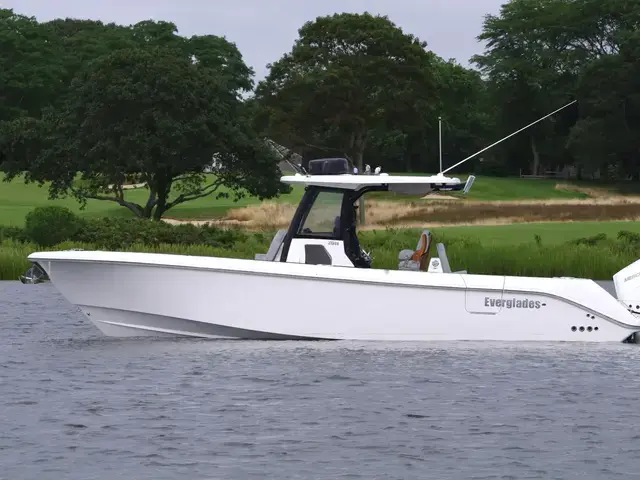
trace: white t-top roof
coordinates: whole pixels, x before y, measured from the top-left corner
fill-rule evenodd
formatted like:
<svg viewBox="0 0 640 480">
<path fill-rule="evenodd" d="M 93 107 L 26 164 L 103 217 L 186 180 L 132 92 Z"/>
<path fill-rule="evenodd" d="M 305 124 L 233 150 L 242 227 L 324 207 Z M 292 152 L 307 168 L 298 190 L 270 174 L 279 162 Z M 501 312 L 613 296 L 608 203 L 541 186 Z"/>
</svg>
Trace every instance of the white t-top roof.
<svg viewBox="0 0 640 480">
<path fill-rule="evenodd" d="M 443 186 L 451 187 L 462 184 L 459 178 L 453 178 L 442 175 L 420 176 L 404 176 L 400 175 L 396 176 L 383 173 L 376 175 L 358 175 L 350 174 L 328 175 L 303 175 L 298 173 L 294 175 L 281 177 L 281 181 L 288 184 L 309 185 L 354 190 L 358 190 L 364 187 L 377 185 L 388 186 L 388 190 L 394 192 L 410 194 L 425 194 L 431 191 L 434 187 Z"/>
</svg>

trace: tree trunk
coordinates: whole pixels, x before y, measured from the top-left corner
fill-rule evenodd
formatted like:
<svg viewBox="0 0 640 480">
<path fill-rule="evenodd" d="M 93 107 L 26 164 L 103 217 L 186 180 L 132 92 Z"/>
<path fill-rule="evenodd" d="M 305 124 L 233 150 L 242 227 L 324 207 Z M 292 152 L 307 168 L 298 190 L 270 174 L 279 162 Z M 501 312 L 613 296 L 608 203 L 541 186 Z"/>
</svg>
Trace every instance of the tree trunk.
<svg viewBox="0 0 640 480">
<path fill-rule="evenodd" d="M 155 221 L 160 221 L 162 217 L 167 210 L 168 198 L 171 188 L 171 182 L 166 180 L 165 177 L 157 180 L 156 189 L 157 199 L 155 203 L 156 205 L 155 210 L 154 208 L 152 219 Z"/>
<path fill-rule="evenodd" d="M 141 218 L 149 218 L 144 215 L 144 210 L 138 205 L 132 202 L 122 201 L 117 203 L 121 204 L 120 205 L 125 207 L 131 211 L 136 217 Z"/>
<path fill-rule="evenodd" d="M 533 135 L 531 135 L 530 138 L 530 143 L 533 157 L 532 168 L 532 175 L 537 175 L 538 173 L 540 162 L 539 152 L 538 151 L 536 141 Z"/>
<path fill-rule="evenodd" d="M 163 200 L 159 199 L 157 204 L 153 212 L 152 220 L 155 221 L 160 221 L 168 209 L 167 208 L 167 204 L 166 199 Z"/>
<path fill-rule="evenodd" d="M 143 217 L 148 219 L 152 217 L 153 209 L 157 202 L 156 197 L 157 192 L 154 184 L 148 181 L 147 180 L 147 185 L 149 189 L 149 194 L 147 202 L 143 210 Z"/>
<path fill-rule="evenodd" d="M 413 172 L 412 171 L 412 160 L 413 154 L 412 143 L 409 137 L 407 135 L 407 139 L 405 143 L 405 171 L 409 173 Z"/>
</svg>

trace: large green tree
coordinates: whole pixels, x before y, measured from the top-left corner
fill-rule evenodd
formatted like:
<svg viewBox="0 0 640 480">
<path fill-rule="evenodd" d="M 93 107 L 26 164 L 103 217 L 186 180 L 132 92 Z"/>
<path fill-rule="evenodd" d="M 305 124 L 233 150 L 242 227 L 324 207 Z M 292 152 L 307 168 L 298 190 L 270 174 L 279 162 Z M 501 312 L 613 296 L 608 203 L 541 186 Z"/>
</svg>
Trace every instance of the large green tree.
<svg viewBox="0 0 640 480">
<path fill-rule="evenodd" d="M 23 175 L 27 182 L 49 183 L 50 198 L 72 193 L 83 205 L 89 199 L 112 201 L 124 206 L 140 217 L 158 219 L 170 208 L 193 199 L 230 190 L 237 196 L 249 193 L 266 198 L 288 188 L 277 183 L 277 160 L 252 129 L 250 112 L 240 96 L 253 88 L 253 71 L 244 62 L 235 44 L 215 35 L 181 37 L 172 22 L 143 21 L 129 27 L 87 20 L 61 19 L 40 23 L 7 10 L 0 10 L 0 39 L 8 60 L 0 73 L 5 81 L 4 100 L 0 106 L 0 159 L 6 182 Z M 147 185 L 149 193 L 147 201 L 139 205 L 128 200 L 123 185 L 132 174 Z M 215 181 L 203 173 L 212 166 L 215 173 Z"/>
<path fill-rule="evenodd" d="M 424 115 L 415 115 L 407 119 L 400 118 L 396 119 L 383 129 L 372 136 L 365 154 L 370 163 L 383 164 L 388 171 L 425 172 L 439 171 L 439 155 L 438 142 L 439 130 L 438 117 L 442 117 L 442 145 L 443 169 L 474 153 L 486 145 L 493 128 L 493 106 L 489 101 L 486 85 L 478 72 L 464 67 L 452 60 L 447 61 L 437 56 L 429 66 L 435 79 L 434 92 L 425 107 L 417 109 Z M 468 168 L 474 164 L 466 164 L 462 169 Z"/>
<path fill-rule="evenodd" d="M 26 181 L 50 182 L 50 197 L 71 193 L 81 201 L 96 199 L 116 202 L 140 217 L 158 219 L 176 205 L 212 194 L 224 185 L 240 196 L 245 192 L 263 198 L 279 193 L 277 160 L 253 132 L 244 110 L 244 106 L 230 86 L 228 71 L 217 75 L 215 67 L 199 62 L 179 47 L 149 46 L 119 50 L 93 61 L 89 67 L 76 76 L 61 108 L 52 109 L 38 119 L 25 122 L 15 133 L 9 149 L 9 160 L 5 162 L 10 178 L 26 171 Z M 135 173 L 146 183 L 149 193 L 146 203 L 138 204 L 128 201 L 122 186 L 128 173 Z M 210 165 L 214 166 L 215 178 L 208 183 L 203 170 Z"/>
<path fill-rule="evenodd" d="M 492 136 L 495 130 L 495 107 L 488 94 L 487 84 L 477 71 L 465 68 L 453 61 L 438 62 L 438 82 L 441 100 L 441 109 L 443 121 L 443 154 L 450 165 L 477 152 L 493 140 Z M 471 167 L 467 165 L 461 169 Z"/>
<path fill-rule="evenodd" d="M 278 142 L 293 148 L 304 149 L 316 149 L 347 154 L 361 171 L 365 149 L 373 136 L 390 128 L 413 121 L 418 117 L 429 117 L 429 100 L 435 100 L 432 73 L 429 68 L 434 56 L 425 50 L 426 44 L 413 36 L 405 33 L 386 17 L 367 14 L 342 13 L 318 18 L 302 27 L 292 50 L 270 66 L 270 74 L 257 87 L 256 97 L 268 114 L 268 133 Z"/>
<path fill-rule="evenodd" d="M 640 4 L 634 1 L 614 0 L 604 2 L 597 0 L 511 0 L 503 5 L 499 15 L 487 15 L 480 39 L 487 42 L 487 51 L 474 59 L 490 82 L 492 94 L 500 110 L 500 122 L 504 131 L 516 124 L 524 124 L 561 105 L 571 98 L 579 98 L 578 108 L 568 110 L 554 118 L 531 129 L 527 134 L 514 139 L 503 146 L 512 167 L 527 167 L 520 159 L 526 158 L 534 174 L 542 164 L 552 167 L 570 163 L 594 171 L 600 168 L 606 174 L 610 165 L 618 165 L 617 170 L 632 168 L 633 146 L 623 137 L 626 127 L 621 119 L 623 103 L 628 112 L 633 104 L 633 87 L 626 72 L 634 62 L 624 59 L 633 57 L 632 35 L 640 25 Z"/>
<path fill-rule="evenodd" d="M 589 171 L 600 169 L 613 180 L 630 176 L 636 180 L 640 179 L 640 82 L 640 33 L 629 31 L 617 53 L 604 55 L 591 62 L 581 77 L 578 93 L 581 104 L 581 117 L 572 130 L 569 140 L 569 145 L 579 160 L 580 165 Z"/>
<path fill-rule="evenodd" d="M 482 55 L 477 55 L 472 58 L 490 82 L 490 91 L 495 103 L 499 106 L 497 127 L 500 136 L 510 133 L 517 127 L 524 126 L 569 101 L 574 90 L 578 72 L 574 57 L 564 47 L 563 42 L 556 33 L 559 18 L 565 13 L 566 0 L 511 0 L 503 5 L 499 15 L 487 15 L 479 39 L 486 42 L 486 52 Z M 507 167 L 513 171 L 521 168 L 538 175 L 543 165 L 550 167 L 562 146 L 553 141 L 559 135 L 555 132 L 557 117 L 533 127 L 526 132 L 501 146 L 507 157 Z"/>
<path fill-rule="evenodd" d="M 10 121 L 25 115 L 38 115 L 42 105 L 48 103 L 55 94 L 57 81 L 61 72 L 49 33 L 33 18 L 18 14 L 9 9 L 0 9 L 0 122 Z"/>
<path fill-rule="evenodd" d="M 22 130 L 33 127 L 34 120 L 40 119 L 46 109 L 60 107 L 68 94 L 72 78 L 93 60 L 118 48 L 132 47 L 130 29 L 89 20 L 61 19 L 38 23 L 35 19 L 16 14 L 10 10 L 0 10 L 0 44 L 2 51 L 0 62 L 0 134 L 0 158 L 9 159 L 14 163 L 21 150 L 15 146 L 34 132 Z M 40 141 L 32 141 L 27 148 L 32 154 Z M 2 162 L 0 169 L 6 167 Z"/>
</svg>

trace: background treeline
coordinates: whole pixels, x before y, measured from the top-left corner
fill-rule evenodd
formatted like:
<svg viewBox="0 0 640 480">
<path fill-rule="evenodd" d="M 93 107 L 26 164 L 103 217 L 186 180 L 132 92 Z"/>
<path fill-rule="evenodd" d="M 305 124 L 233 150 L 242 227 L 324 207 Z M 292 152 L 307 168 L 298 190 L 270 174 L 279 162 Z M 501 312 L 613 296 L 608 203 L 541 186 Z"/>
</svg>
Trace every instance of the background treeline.
<svg viewBox="0 0 640 480">
<path fill-rule="evenodd" d="M 580 178 L 598 176 L 610 180 L 638 179 L 640 146 L 640 2 L 621 0 L 513 0 L 506 2 L 497 16 L 486 16 L 480 38 L 487 45 L 484 53 L 472 57 L 473 70 L 440 58 L 409 35 L 401 35 L 384 19 L 346 14 L 305 24 L 292 51 L 274 64 L 267 79 L 257 87 L 257 102 L 273 108 L 267 123 L 270 136 L 284 145 L 295 145 L 305 157 L 321 153 L 310 145 L 330 146 L 341 152 L 349 148 L 354 159 L 363 154 L 369 164 L 382 163 L 388 171 L 438 171 L 438 116 L 442 116 L 444 125 L 444 166 L 450 165 L 575 99 L 579 103 L 492 150 L 461 168 L 491 175 L 541 174 L 560 170 Z"/>
<path fill-rule="evenodd" d="M 219 192 L 268 198 L 288 190 L 278 182 L 283 155 L 307 160 L 317 156 L 346 155 L 357 165 L 379 165 L 391 172 L 435 172 L 438 168 L 438 117 L 442 117 L 445 168 L 574 99 L 579 103 L 477 158 L 455 172 L 494 175 L 538 174 L 563 170 L 579 177 L 599 176 L 608 179 L 639 179 L 640 142 L 640 2 L 624 0 L 510 0 L 496 16 L 486 16 L 481 37 L 487 50 L 473 58 L 473 69 L 440 58 L 419 39 L 395 26 L 389 18 L 364 14 L 339 14 L 318 18 L 303 25 L 291 50 L 269 65 L 269 76 L 257 83 L 233 41 L 214 35 L 182 37 L 171 22 L 144 21 L 129 27 L 73 18 L 41 22 L 8 9 L 0 10 L 0 167 L 7 181 L 17 177 L 48 185 L 51 198 L 71 194 L 82 202 L 94 198 L 118 203 L 138 217 L 159 219 L 176 205 Z M 149 196 L 143 203 L 128 200 L 121 185 L 133 182 L 147 183 Z"/>
</svg>

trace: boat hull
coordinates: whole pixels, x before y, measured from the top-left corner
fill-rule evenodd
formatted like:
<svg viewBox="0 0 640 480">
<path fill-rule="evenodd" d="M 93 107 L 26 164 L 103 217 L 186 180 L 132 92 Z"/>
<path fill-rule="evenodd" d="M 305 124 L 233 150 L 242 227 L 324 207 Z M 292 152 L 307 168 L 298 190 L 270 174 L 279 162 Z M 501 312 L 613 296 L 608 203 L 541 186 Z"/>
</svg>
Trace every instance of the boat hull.
<svg viewBox="0 0 640 480">
<path fill-rule="evenodd" d="M 51 281 L 67 300 L 78 307 L 105 335 L 122 337 L 133 336 L 184 336 L 210 338 L 406 341 L 549 341 L 622 342 L 640 330 L 640 322 L 611 295 L 591 280 L 554 278 L 550 279 L 457 274 L 439 274 L 292 264 L 244 260 L 145 254 L 120 254 L 116 252 L 74 252 L 41 252 L 28 257 L 46 271 Z"/>
</svg>

